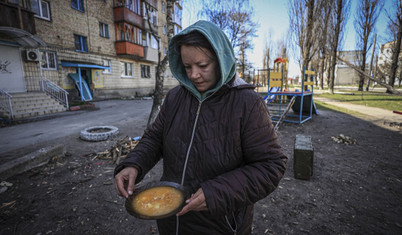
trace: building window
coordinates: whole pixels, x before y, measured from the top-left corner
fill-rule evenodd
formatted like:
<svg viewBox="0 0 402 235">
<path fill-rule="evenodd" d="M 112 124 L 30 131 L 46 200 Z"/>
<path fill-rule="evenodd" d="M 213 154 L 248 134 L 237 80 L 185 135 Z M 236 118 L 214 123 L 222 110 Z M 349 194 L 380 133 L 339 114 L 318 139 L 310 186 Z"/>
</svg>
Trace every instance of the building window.
<svg viewBox="0 0 402 235">
<path fill-rule="evenodd" d="M 36 16 L 43 19 L 50 20 L 50 14 L 49 7 L 49 3 L 45 1 L 39 0 L 33 0 L 31 1 L 32 5 L 32 11 L 35 12 L 35 16 Z"/>
<path fill-rule="evenodd" d="M 167 51 L 168 51 L 167 47 L 164 47 L 164 55 L 166 56 L 167 55 Z"/>
<path fill-rule="evenodd" d="M 42 58 L 41 63 L 41 67 L 46 70 L 57 70 L 56 52 L 43 51 L 41 55 Z"/>
<path fill-rule="evenodd" d="M 82 12 L 84 12 L 84 9 L 83 0 L 71 0 L 71 7 Z"/>
<path fill-rule="evenodd" d="M 167 29 L 166 25 L 163 25 L 163 34 L 167 35 L 165 34 L 167 34 Z"/>
<path fill-rule="evenodd" d="M 83 36 L 74 34 L 75 45 L 76 51 L 84 52 L 88 52 L 87 45 L 87 38 Z"/>
<path fill-rule="evenodd" d="M 131 63 L 121 62 L 122 73 L 121 74 L 122 77 L 133 77 L 133 64 Z"/>
<path fill-rule="evenodd" d="M 141 64 L 141 78 L 151 78 L 150 67 L 151 66 Z"/>
<path fill-rule="evenodd" d="M 117 35 L 116 41 L 126 41 L 134 43 L 140 45 L 142 45 L 142 30 L 139 28 L 129 24 L 125 23 L 121 23 L 116 25 Z"/>
<path fill-rule="evenodd" d="M 103 72 L 105 74 L 110 74 L 112 73 L 111 66 L 111 60 L 107 60 L 105 59 L 103 60 L 103 64 L 105 67 L 109 67 L 109 69 L 104 69 Z"/>
<path fill-rule="evenodd" d="M 100 36 L 102 37 L 109 38 L 109 33 L 108 24 L 103 23 L 99 22 L 99 28 Z"/>
<path fill-rule="evenodd" d="M 174 25 L 174 35 L 178 34 L 181 30 L 177 25 Z"/>
<path fill-rule="evenodd" d="M 139 15 L 141 15 L 141 13 L 140 0 L 115 0 L 115 6 L 124 6 L 124 7 L 129 9 L 133 12 Z"/>
<path fill-rule="evenodd" d="M 152 35 L 151 36 L 151 48 L 158 49 L 158 42 L 156 38 Z"/>
<path fill-rule="evenodd" d="M 143 12 L 144 17 L 142 17 L 146 20 L 148 20 L 148 15 L 150 23 L 156 27 L 157 27 L 158 23 L 157 14 L 157 10 L 152 7 L 148 5 L 148 7 L 144 7 Z M 147 22 L 146 24 L 148 24 Z"/>
<path fill-rule="evenodd" d="M 165 13 L 166 13 L 166 6 L 164 0 L 162 3 L 162 12 Z"/>
<path fill-rule="evenodd" d="M 174 13 L 172 21 L 177 24 L 180 25 L 182 25 L 182 11 L 179 6 L 175 4 L 174 7 Z"/>
</svg>

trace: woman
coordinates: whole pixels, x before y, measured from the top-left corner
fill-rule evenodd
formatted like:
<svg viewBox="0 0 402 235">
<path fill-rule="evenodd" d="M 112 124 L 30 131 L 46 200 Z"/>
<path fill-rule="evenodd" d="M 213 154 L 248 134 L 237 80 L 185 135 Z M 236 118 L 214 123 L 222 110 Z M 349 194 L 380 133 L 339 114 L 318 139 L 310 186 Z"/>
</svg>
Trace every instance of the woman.
<svg viewBox="0 0 402 235">
<path fill-rule="evenodd" d="M 145 174 L 163 157 L 163 174 L 161 180 L 179 183 L 190 189 L 192 196 L 186 201 L 186 205 L 177 215 L 157 221 L 160 234 L 251 234 L 251 228 L 254 203 L 270 194 L 277 186 L 285 171 L 287 159 L 280 147 L 266 106 L 262 98 L 253 91 L 253 87 L 236 76 L 236 67 L 233 49 L 224 33 L 215 25 L 206 21 L 199 21 L 173 37 L 169 45 L 169 62 L 172 73 L 181 84 L 168 92 L 159 114 L 155 121 L 145 132 L 140 142 L 124 161 L 115 168 L 115 183 L 118 194 L 125 197 L 132 193 L 135 184 L 142 180 Z"/>
</svg>

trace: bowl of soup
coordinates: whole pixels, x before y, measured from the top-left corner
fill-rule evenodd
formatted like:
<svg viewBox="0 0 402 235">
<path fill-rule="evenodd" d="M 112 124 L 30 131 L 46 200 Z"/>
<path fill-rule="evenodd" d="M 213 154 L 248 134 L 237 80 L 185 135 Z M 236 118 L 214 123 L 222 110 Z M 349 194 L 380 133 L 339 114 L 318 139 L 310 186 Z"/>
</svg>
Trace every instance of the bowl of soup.
<svg viewBox="0 0 402 235">
<path fill-rule="evenodd" d="M 185 203 L 186 198 L 183 186 L 173 182 L 162 181 L 158 182 L 152 182 L 135 188 L 133 195 L 128 198 L 125 203 L 126 210 L 129 214 L 142 219 L 159 219 L 163 218 L 168 217 L 175 214 L 181 210 Z"/>
</svg>

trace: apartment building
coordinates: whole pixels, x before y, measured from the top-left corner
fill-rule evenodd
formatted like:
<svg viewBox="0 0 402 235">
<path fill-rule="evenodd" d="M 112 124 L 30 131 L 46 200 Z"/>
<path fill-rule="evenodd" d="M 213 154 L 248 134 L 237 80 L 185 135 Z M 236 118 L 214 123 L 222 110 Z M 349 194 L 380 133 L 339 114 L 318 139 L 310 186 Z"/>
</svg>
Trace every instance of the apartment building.
<svg viewBox="0 0 402 235">
<path fill-rule="evenodd" d="M 67 90 L 69 100 L 79 99 L 87 101 L 96 98 L 110 98 L 148 96 L 154 91 L 156 65 L 158 61 L 158 39 L 162 50 L 162 57 L 167 54 L 166 0 L 65 0 L 61 1 L 47 0 L 0 0 L 0 89 L 8 94 L 37 92 L 43 90 L 44 83 L 49 90 L 53 88 Z M 181 30 L 181 1 L 177 1 L 174 6 L 173 17 L 176 33 Z M 178 84 L 168 70 L 165 74 L 165 88 L 168 89 Z M 155 31 L 159 39 L 151 35 L 151 29 Z"/>
<path fill-rule="evenodd" d="M 342 62 L 338 62 L 335 68 L 335 84 L 333 85 L 347 85 L 358 84 L 359 80 L 360 80 L 359 73 L 344 63 Z M 339 51 L 338 54 L 340 57 L 346 60 L 352 64 L 358 67 L 360 66 L 360 61 L 362 56 L 362 52 L 360 51 L 353 50 L 351 51 Z"/>
</svg>

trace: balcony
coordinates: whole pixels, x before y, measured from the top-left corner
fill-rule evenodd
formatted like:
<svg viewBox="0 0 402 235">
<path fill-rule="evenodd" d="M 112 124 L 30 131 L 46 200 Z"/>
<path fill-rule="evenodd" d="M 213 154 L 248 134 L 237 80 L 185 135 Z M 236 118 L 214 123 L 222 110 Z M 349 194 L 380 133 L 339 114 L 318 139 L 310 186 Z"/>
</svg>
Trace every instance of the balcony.
<svg viewBox="0 0 402 235">
<path fill-rule="evenodd" d="M 117 22 L 123 22 L 123 21 L 137 26 L 141 28 L 143 27 L 143 23 L 142 18 L 141 16 L 135 13 L 127 8 L 123 6 L 116 6 L 118 7 L 114 7 L 113 12 L 114 10 L 114 21 Z"/>
<path fill-rule="evenodd" d="M 154 23 L 151 22 L 151 29 L 150 29 L 149 25 L 148 20 L 145 16 L 143 19 L 143 29 L 147 31 L 151 31 L 151 30 L 156 33 L 157 35 L 158 31 L 158 25 Z M 156 18 L 155 16 L 154 22 L 156 22 Z"/>
<path fill-rule="evenodd" d="M 0 26 L 11 27 L 21 29 L 26 31 L 32 34 L 36 34 L 35 22 L 34 17 L 34 13 L 24 8 L 20 7 L 16 4 L 6 3 L 2 1 L 0 1 Z"/>
<path fill-rule="evenodd" d="M 147 4 L 151 5 L 153 8 L 157 9 L 158 8 L 157 5 L 157 0 L 144 0 Z"/>
<path fill-rule="evenodd" d="M 158 50 L 150 47 L 145 47 L 144 49 L 145 53 L 145 57 L 144 60 L 157 63 L 158 61 Z"/>
<path fill-rule="evenodd" d="M 137 58 L 144 58 L 144 47 L 137 44 L 132 43 L 127 41 L 116 41 L 116 54 L 119 55 L 125 55 L 134 56 Z"/>
</svg>

